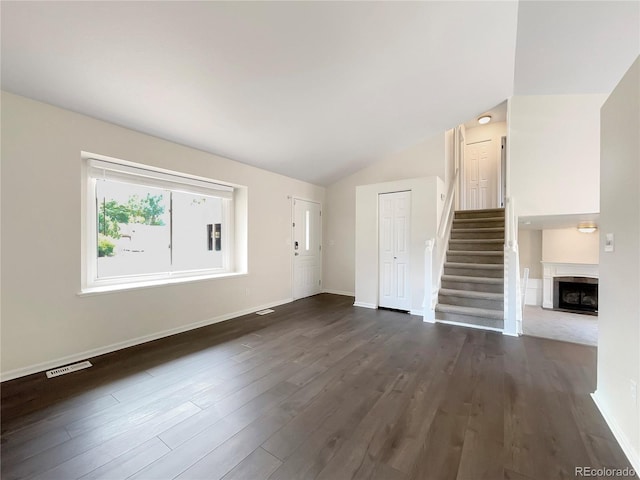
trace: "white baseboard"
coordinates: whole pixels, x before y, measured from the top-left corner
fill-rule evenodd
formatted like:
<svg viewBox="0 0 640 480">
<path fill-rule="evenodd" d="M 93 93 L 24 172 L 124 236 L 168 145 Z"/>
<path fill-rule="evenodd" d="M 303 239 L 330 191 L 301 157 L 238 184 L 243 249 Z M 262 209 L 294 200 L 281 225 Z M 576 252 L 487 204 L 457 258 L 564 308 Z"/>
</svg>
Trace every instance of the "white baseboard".
<svg viewBox="0 0 640 480">
<path fill-rule="evenodd" d="M 435 317 L 435 310 L 433 309 L 428 309 L 423 315 L 423 321 L 426 323 L 434 323 L 436 322 Z"/>
<path fill-rule="evenodd" d="M 377 305 L 363 302 L 359 302 L 358 301 L 354 302 L 353 306 L 372 309 L 377 309 L 378 307 Z"/>
<path fill-rule="evenodd" d="M 519 333 L 510 332 L 506 331 L 501 331 L 503 334 L 507 336 L 518 337 L 522 335 Z M 496 330 L 499 331 L 501 330 Z"/>
<path fill-rule="evenodd" d="M 424 316 L 424 314 L 423 310 L 412 309 L 409 313 L 412 315 L 420 316 Z"/>
<path fill-rule="evenodd" d="M 30 366 L 3 372 L 0 376 L 0 381 L 2 382 L 66 365 L 144 343 L 184 332 L 246 315 L 261 310 L 274 307 L 292 302 L 293 298 L 289 298 L 250 308 L 244 310 L 233 312 L 186 325 L 144 336 L 66 356 L 49 361 L 36 364 Z"/>
<path fill-rule="evenodd" d="M 497 328 L 478 325 L 461 322 L 452 321 L 435 319 L 435 323 L 439 323 L 469 328 L 484 330 L 502 333 L 504 330 Z"/>
<path fill-rule="evenodd" d="M 355 293 L 353 292 L 344 291 L 329 289 L 323 289 L 322 293 L 326 293 L 338 295 L 355 297 Z"/>
<path fill-rule="evenodd" d="M 620 428 L 615 420 L 608 412 L 599 398 L 597 389 L 591 396 L 596 406 L 602 415 L 624 453 L 628 459 L 636 473 L 640 472 L 640 454 L 633 449 L 631 442 Z"/>
</svg>

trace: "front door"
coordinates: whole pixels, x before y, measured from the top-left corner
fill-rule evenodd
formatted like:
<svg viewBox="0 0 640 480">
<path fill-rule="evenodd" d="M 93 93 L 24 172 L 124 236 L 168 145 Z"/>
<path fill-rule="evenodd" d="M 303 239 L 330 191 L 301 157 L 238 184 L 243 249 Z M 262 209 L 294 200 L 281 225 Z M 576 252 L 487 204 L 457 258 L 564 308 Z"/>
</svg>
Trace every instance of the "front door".
<svg viewBox="0 0 640 480">
<path fill-rule="evenodd" d="M 498 207 L 498 197 L 497 193 L 498 187 L 498 174 L 496 153 L 492 140 L 488 140 L 467 145 L 465 149 L 464 162 L 465 190 L 465 209 L 470 210 L 496 208 Z"/>
<path fill-rule="evenodd" d="M 410 211 L 411 191 L 379 194 L 379 306 L 383 307 L 409 311 L 411 306 L 409 276 Z"/>
<path fill-rule="evenodd" d="M 318 203 L 297 199 L 293 199 L 293 298 L 297 299 L 306 297 L 320 293 L 322 288 L 321 283 L 321 267 L 322 263 L 321 240 L 322 236 L 321 207 Z"/>
</svg>

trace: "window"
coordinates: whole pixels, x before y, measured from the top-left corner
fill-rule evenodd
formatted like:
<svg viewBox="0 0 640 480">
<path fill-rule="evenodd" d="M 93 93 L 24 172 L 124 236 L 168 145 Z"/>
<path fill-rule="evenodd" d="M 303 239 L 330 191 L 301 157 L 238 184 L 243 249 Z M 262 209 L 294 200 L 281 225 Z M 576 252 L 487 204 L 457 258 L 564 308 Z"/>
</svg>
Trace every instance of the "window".
<svg viewBox="0 0 640 480">
<path fill-rule="evenodd" d="M 234 229 L 234 198 L 237 188 L 198 177 L 155 169 L 146 166 L 92 156 L 86 159 L 85 234 L 85 277 L 83 284 L 84 290 L 124 288 L 142 284 L 160 284 L 234 273 Z"/>
</svg>

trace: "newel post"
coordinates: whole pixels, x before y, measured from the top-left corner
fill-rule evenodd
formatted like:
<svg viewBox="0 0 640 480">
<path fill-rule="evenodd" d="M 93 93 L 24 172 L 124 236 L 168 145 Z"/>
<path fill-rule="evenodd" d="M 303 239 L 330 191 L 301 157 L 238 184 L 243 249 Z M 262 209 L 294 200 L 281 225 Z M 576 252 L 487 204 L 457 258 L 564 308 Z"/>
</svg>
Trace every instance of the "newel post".
<svg viewBox="0 0 640 480">
<path fill-rule="evenodd" d="M 430 239 L 425 242 L 424 287 L 423 316 L 423 321 L 426 322 L 435 323 L 435 313 L 433 301 L 433 250 L 435 243 L 435 239 Z"/>
</svg>

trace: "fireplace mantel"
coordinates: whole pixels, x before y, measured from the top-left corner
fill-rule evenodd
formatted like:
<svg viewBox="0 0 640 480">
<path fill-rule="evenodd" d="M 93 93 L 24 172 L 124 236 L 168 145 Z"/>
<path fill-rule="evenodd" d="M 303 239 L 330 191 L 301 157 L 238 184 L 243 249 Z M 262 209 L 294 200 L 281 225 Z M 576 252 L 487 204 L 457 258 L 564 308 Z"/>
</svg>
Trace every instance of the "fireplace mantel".
<svg viewBox="0 0 640 480">
<path fill-rule="evenodd" d="M 543 268 L 543 308 L 547 308 L 552 309 L 554 304 L 553 293 L 553 278 L 559 276 L 579 276 L 595 278 L 599 278 L 599 268 L 597 264 L 560 263 L 556 262 L 546 262 L 542 262 Z"/>
</svg>

